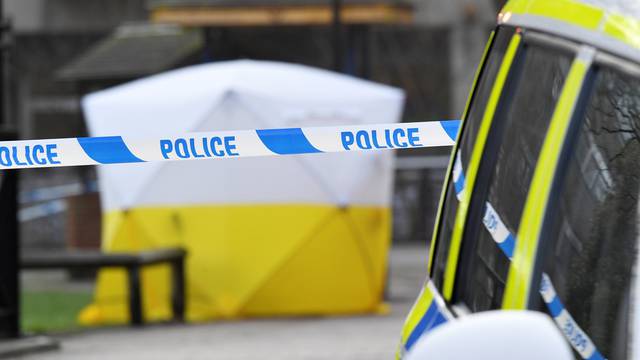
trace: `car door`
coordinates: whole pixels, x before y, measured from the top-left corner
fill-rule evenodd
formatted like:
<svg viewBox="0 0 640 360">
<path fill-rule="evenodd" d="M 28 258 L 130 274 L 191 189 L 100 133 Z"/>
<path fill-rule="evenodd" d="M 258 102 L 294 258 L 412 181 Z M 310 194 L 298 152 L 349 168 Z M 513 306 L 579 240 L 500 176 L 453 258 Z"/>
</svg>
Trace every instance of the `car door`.
<svg viewBox="0 0 640 360">
<path fill-rule="evenodd" d="M 409 314 L 403 328 L 401 342 L 398 353 L 398 358 L 409 350 L 422 335 L 445 321 L 452 316 L 447 307 L 442 296 L 442 289 L 444 282 L 444 276 L 448 261 L 450 243 L 453 227 L 458 210 L 458 199 L 462 196 L 465 183 L 461 170 L 467 166 L 488 104 L 493 93 L 500 90 L 505 78 L 498 79 L 499 72 L 507 72 L 517 47 L 517 39 L 514 44 L 515 27 L 499 27 L 493 33 L 488 43 L 483 62 L 476 77 L 475 88 L 470 97 L 468 106 L 463 119 L 463 124 L 459 138 L 458 145 L 454 150 L 451 165 L 441 199 L 440 206 L 434 230 L 428 268 L 429 276 L 425 284 Z M 511 46 L 511 54 L 506 54 Z"/>
<path fill-rule="evenodd" d="M 478 168 L 462 238 L 454 291 L 451 299 L 452 303 L 470 312 L 486 311 L 501 308 L 512 258 L 514 254 L 518 230 L 539 156 L 575 55 L 578 48 L 577 44 L 527 30 L 523 35 L 523 43 L 510 72 L 495 113 Z"/>
<path fill-rule="evenodd" d="M 581 95 L 561 154 L 541 232 L 535 281 L 543 287 L 539 294 L 532 294 L 529 307 L 548 313 L 563 331 L 575 351 L 577 358 L 592 359 L 628 359 L 639 350 L 634 347 L 632 326 L 636 325 L 637 280 L 638 242 L 640 238 L 640 165 L 640 68 L 637 64 L 601 52 L 596 57 Z"/>
</svg>

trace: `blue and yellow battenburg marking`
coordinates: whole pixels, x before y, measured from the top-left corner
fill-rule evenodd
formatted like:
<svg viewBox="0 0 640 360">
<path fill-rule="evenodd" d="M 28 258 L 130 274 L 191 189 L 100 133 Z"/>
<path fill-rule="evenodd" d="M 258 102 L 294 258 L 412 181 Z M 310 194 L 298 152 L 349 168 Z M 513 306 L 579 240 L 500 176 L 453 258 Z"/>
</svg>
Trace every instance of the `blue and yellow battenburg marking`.
<svg viewBox="0 0 640 360">
<path fill-rule="evenodd" d="M 41 140 L 10 141 L 0 142 L 0 169 L 7 169 L 131 163 L 264 156 L 305 154 L 448 146 L 453 146 L 460 124 L 458 120 L 445 121 L 334 127 L 320 127 L 250 130 L 193 133 L 183 136 L 172 136 L 149 139 L 119 136 Z"/>
<path fill-rule="evenodd" d="M 408 326 L 405 326 L 402 335 L 401 344 L 403 344 L 399 349 L 399 358 L 403 357 L 405 353 L 411 349 L 424 333 L 428 332 L 442 324 L 455 318 L 447 308 L 443 298 L 439 294 L 434 284 L 428 279 L 411 310 L 409 317 L 406 322 Z"/>
</svg>

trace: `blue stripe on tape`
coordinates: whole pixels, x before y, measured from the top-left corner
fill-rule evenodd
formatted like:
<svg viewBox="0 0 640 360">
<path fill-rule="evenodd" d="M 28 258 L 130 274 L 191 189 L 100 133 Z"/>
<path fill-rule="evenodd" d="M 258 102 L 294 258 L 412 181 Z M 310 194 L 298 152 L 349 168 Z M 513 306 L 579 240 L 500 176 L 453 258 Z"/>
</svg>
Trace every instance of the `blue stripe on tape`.
<svg viewBox="0 0 640 360">
<path fill-rule="evenodd" d="M 280 155 L 298 154 L 319 153 L 323 152 L 313 146 L 304 135 L 301 128 L 289 128 L 287 129 L 278 129 L 256 130 L 258 136 L 265 146 L 271 151 Z"/>
<path fill-rule="evenodd" d="M 457 180 L 454 181 L 454 186 L 456 194 L 460 194 L 464 189 L 464 185 L 465 179 L 463 174 L 461 173 Z"/>
<path fill-rule="evenodd" d="M 121 136 L 112 136 L 111 137 L 77 138 L 77 140 L 82 148 L 89 157 L 99 163 L 103 164 L 132 163 L 145 162 L 134 155 L 133 155 L 124 142 Z"/>
<path fill-rule="evenodd" d="M 558 297 L 559 296 L 554 296 L 551 302 L 550 302 L 546 304 L 549 311 L 552 317 L 556 317 L 559 316 L 562 311 L 564 307 L 562 303 L 560 301 Z"/>
<path fill-rule="evenodd" d="M 509 234 L 505 240 L 501 243 L 499 243 L 499 245 L 501 249 L 510 260 L 513 256 L 515 244 L 515 239 L 511 233 L 509 233 Z"/>
<path fill-rule="evenodd" d="M 593 353 L 587 360 L 605 360 L 605 358 L 596 348 Z"/>
<path fill-rule="evenodd" d="M 449 137 L 454 141 L 456 140 L 460 127 L 461 120 L 449 120 L 447 121 L 440 121 L 440 123 L 443 128 Z"/>
</svg>

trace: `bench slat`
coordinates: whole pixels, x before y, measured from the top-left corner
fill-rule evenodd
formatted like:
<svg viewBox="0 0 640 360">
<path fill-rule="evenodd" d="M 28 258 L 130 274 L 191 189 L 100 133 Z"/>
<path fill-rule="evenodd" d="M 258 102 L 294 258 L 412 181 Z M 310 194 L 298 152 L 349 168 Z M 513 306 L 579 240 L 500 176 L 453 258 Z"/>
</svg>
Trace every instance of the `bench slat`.
<svg viewBox="0 0 640 360">
<path fill-rule="evenodd" d="M 164 249 L 147 251 L 136 253 L 120 253 L 80 252 L 45 253 L 22 255 L 20 264 L 22 269 L 42 269 L 63 268 L 67 269 L 88 268 L 95 269 L 105 267 L 128 267 L 154 264 L 173 261 L 182 258 L 186 255 L 186 250 L 179 248 Z"/>
</svg>

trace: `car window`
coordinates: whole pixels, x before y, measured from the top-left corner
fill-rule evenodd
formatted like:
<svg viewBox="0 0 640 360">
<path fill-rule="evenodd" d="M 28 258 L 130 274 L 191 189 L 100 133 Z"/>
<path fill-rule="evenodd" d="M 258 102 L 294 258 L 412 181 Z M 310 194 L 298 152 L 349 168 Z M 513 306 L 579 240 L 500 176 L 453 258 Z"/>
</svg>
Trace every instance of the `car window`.
<svg viewBox="0 0 640 360">
<path fill-rule="evenodd" d="M 547 239 L 543 270 L 561 302 L 580 328 L 589 336 L 602 355 L 610 359 L 624 359 L 627 355 L 627 335 L 630 288 L 636 262 L 639 230 L 638 198 L 640 194 L 640 77 L 608 66 L 599 66 L 595 72 L 595 80 L 584 111 L 578 115 L 579 124 L 569 154 L 557 181 L 554 200 L 550 203 L 543 239 Z M 541 300 L 541 305 L 546 311 L 545 302 Z"/>
<path fill-rule="evenodd" d="M 552 48 L 528 43 L 525 36 L 525 45 L 514 64 L 498 107 L 482 158 L 465 228 L 458 279 L 456 286 L 455 300 L 463 303 L 470 311 L 474 312 L 500 308 L 512 253 L 515 245 L 515 239 L 530 184 L 544 138 L 571 64 L 573 53 Z"/>
<path fill-rule="evenodd" d="M 500 27 L 496 31 L 493 43 L 478 81 L 462 131 L 455 163 L 455 168 L 466 169 L 482 118 L 484 114 L 485 108 L 499 69 L 512 36 L 515 32 L 513 28 L 507 27 Z M 450 240 L 458 206 L 458 197 L 464 186 L 464 176 L 457 171 L 453 171 L 457 177 L 452 173 L 448 182 L 445 202 L 442 210 L 439 231 L 437 239 L 432 273 L 432 278 L 437 288 L 441 288 L 448 255 Z"/>
</svg>

